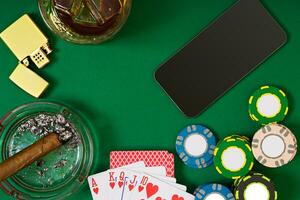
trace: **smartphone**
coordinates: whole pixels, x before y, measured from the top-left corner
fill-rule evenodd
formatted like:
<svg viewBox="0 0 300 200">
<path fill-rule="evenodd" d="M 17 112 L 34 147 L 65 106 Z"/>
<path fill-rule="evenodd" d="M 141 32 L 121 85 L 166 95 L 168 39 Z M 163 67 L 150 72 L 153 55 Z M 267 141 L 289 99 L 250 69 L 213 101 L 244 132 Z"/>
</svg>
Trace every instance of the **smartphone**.
<svg viewBox="0 0 300 200">
<path fill-rule="evenodd" d="M 155 78 L 165 91 L 171 98 L 182 112 L 189 117 L 193 117 L 197 116 L 206 108 L 215 101 L 267 58 L 287 42 L 287 37 L 285 32 L 258 0 L 240 0 L 202 32 L 160 67 L 155 73 Z"/>
</svg>

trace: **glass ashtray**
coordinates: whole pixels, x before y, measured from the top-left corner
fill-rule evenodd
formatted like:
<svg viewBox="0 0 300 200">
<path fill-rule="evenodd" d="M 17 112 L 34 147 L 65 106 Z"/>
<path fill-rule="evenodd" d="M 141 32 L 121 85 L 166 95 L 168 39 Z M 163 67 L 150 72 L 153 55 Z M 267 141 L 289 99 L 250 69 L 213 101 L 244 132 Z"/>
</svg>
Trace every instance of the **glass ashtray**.
<svg viewBox="0 0 300 200">
<path fill-rule="evenodd" d="M 0 187 L 8 194 L 17 199 L 23 200 L 34 199 L 43 199 L 56 200 L 63 199 L 79 190 L 89 174 L 93 160 L 93 144 L 88 127 L 83 119 L 78 115 L 68 108 L 60 104 L 49 102 L 36 102 L 23 105 L 13 110 L 0 120 L 0 162 L 2 162 L 35 142 L 49 133 L 66 129 L 72 131 L 75 136 L 69 141 L 57 149 L 23 169 L 14 175 L 8 178 L 4 181 L 0 183 Z"/>
<path fill-rule="evenodd" d="M 48 27 L 55 33 L 64 39 L 71 42 L 82 44 L 93 44 L 100 43 L 113 37 L 121 28 L 127 20 L 131 9 L 132 0 L 38 0 L 39 9 L 42 16 Z"/>
</svg>

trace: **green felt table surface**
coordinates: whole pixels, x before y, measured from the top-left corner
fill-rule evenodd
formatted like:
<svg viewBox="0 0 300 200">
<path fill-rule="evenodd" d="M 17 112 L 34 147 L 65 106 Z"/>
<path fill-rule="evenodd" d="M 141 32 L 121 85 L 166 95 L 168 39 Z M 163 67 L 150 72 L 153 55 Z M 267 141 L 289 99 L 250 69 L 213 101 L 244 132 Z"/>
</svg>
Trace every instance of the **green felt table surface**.
<svg viewBox="0 0 300 200">
<path fill-rule="evenodd" d="M 153 75 L 158 66 L 233 4 L 234 0 L 191 0 L 187 1 L 171 0 L 133 0 L 133 6 L 131 14 L 127 23 L 118 35 L 111 41 L 98 45 L 78 45 L 66 42 L 52 33 L 42 21 L 36 1 L 24 1 L 10 0 L 1 2 L 0 9 L 0 31 L 25 13 L 29 13 L 45 33 L 49 36 L 51 45 L 54 50 L 50 57 L 52 62 L 38 73 L 47 79 L 51 85 L 43 99 L 48 100 L 56 100 L 72 106 L 88 117 L 92 126 L 94 140 L 96 144 L 96 151 L 93 173 L 103 171 L 109 167 L 109 152 L 113 150 L 161 150 L 166 149 L 175 153 L 175 141 L 178 131 L 188 124 L 195 123 L 201 123 L 211 128 L 219 138 L 236 133 L 251 136 L 260 126 L 250 120 L 247 112 L 249 95 L 261 85 L 268 84 L 278 86 L 285 90 L 290 101 L 290 111 L 283 123 L 289 127 L 299 139 L 300 125 L 300 0 L 264 0 L 263 4 L 285 29 L 288 35 L 288 43 L 268 59 L 256 70 L 244 79 L 198 117 L 193 119 L 185 117 L 176 107 L 155 81 Z M 2 116 L 11 109 L 24 103 L 31 102 L 36 100 L 18 88 L 7 78 L 17 64 L 17 60 L 4 43 L 0 41 L 0 115 Z M 278 191 L 279 199 L 296 200 L 300 199 L 299 187 L 300 183 L 300 159 L 298 154 L 293 162 L 288 165 L 277 169 L 269 169 L 256 163 L 254 169 L 265 174 L 274 180 Z M 233 182 L 218 174 L 213 166 L 201 171 L 186 167 L 176 155 L 176 177 L 179 183 L 187 185 L 191 193 L 197 185 L 208 182 L 220 182 L 230 186 Z M 67 199 L 92 199 L 86 184 L 83 189 Z M 0 190 L 0 200 L 8 200 L 12 198 Z"/>
</svg>

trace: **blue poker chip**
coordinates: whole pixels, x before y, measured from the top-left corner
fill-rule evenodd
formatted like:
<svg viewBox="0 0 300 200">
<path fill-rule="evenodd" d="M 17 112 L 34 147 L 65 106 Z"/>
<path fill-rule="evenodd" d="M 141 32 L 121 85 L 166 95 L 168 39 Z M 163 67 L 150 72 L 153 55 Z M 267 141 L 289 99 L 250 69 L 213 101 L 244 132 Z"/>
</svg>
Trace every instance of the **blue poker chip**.
<svg viewBox="0 0 300 200">
<path fill-rule="evenodd" d="M 216 138 L 212 132 L 208 128 L 201 125 L 190 125 L 183 129 L 178 135 L 176 141 L 176 150 L 178 155 L 185 164 L 190 167 L 199 169 L 208 167 L 213 164 L 213 154 L 216 144 Z"/>
<path fill-rule="evenodd" d="M 214 183 L 213 184 L 209 184 L 201 186 L 200 186 L 196 189 L 194 193 L 195 197 L 195 200 L 235 200 L 234 197 L 233 193 L 225 186 L 220 184 Z"/>
</svg>

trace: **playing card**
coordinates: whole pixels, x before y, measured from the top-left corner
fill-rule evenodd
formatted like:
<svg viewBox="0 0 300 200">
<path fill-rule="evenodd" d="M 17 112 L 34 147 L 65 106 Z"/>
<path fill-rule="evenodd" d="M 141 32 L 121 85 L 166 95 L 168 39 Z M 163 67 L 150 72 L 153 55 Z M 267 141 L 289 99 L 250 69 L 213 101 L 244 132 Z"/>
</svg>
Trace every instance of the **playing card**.
<svg viewBox="0 0 300 200">
<path fill-rule="evenodd" d="M 141 172 L 135 180 L 135 182 L 131 181 L 129 183 L 128 188 L 123 190 L 123 196 L 122 194 L 123 199 L 121 200 L 127 200 L 131 199 L 132 195 L 137 188 L 137 184 L 139 184 L 142 178 L 143 172 Z M 173 185 L 173 186 L 178 188 L 184 191 L 188 190 L 187 189 L 186 186 L 179 184 L 176 183 L 176 179 L 172 177 L 163 176 L 151 175 L 154 177 L 169 184 Z"/>
<path fill-rule="evenodd" d="M 109 199 L 123 199 L 123 195 L 125 188 L 126 190 L 129 183 L 128 182 L 129 180 L 133 182 L 136 181 L 137 177 L 139 177 L 140 172 L 132 172 L 128 170 L 131 169 L 144 169 L 145 165 L 143 161 L 138 161 L 140 162 L 133 163 L 116 169 L 108 170 L 109 176 L 109 188 L 108 195 Z M 132 189 L 130 187 L 133 185 L 129 185 L 129 187 L 130 191 Z"/>
<path fill-rule="evenodd" d="M 91 193 L 94 200 L 102 200 L 107 199 L 108 195 L 108 187 L 106 183 L 108 175 L 107 171 L 106 171 L 88 177 L 88 182 Z"/>
<path fill-rule="evenodd" d="M 163 177 L 167 176 L 166 168 L 163 166 L 159 166 L 155 167 L 143 167 L 135 168 L 131 167 L 126 169 L 137 171 L 142 172 L 153 175 L 154 176 L 165 176 Z"/>
<path fill-rule="evenodd" d="M 166 183 L 178 188 L 179 189 L 185 191 L 187 190 L 187 187 L 184 185 L 176 183 L 176 179 L 171 177 L 163 176 L 156 176 L 152 174 L 146 173 L 144 173 L 150 176 L 158 179 Z M 137 184 L 139 184 L 142 179 L 143 178 L 139 177 L 138 180 Z"/>
<path fill-rule="evenodd" d="M 187 191 L 187 186 L 181 184 L 175 183 L 169 183 L 169 185 L 171 185 L 183 191 Z M 156 176 L 155 178 L 157 178 Z M 168 183 L 167 181 L 166 183 Z"/>
<path fill-rule="evenodd" d="M 116 187 L 115 189 L 110 191 L 110 193 L 109 198 L 119 200 L 117 199 L 123 200 L 127 200 L 131 199 L 132 194 L 136 188 L 137 183 L 139 183 L 141 179 L 141 174 L 144 173 L 150 174 L 155 177 L 168 183 L 182 190 L 186 190 L 186 187 L 182 185 L 178 184 L 176 184 L 176 179 L 171 177 L 166 177 L 166 171 L 165 167 L 161 166 L 162 167 L 148 167 L 142 168 L 144 167 L 135 168 L 131 167 L 123 168 L 125 170 L 121 170 L 115 173 L 115 177 L 111 178 L 115 180 Z M 122 166 L 121 168 L 118 169 L 122 169 Z"/>
<path fill-rule="evenodd" d="M 194 196 L 182 190 L 162 181 L 156 178 L 146 174 L 141 174 L 142 177 L 140 182 L 137 186 L 137 188 L 132 195 L 132 200 L 141 200 L 145 199 L 150 200 L 194 200 Z"/>
<path fill-rule="evenodd" d="M 111 170 L 108 170 L 88 177 L 88 181 L 92 196 L 94 200 L 105 200 L 109 199 L 109 195 L 111 190 L 114 190 L 115 186 L 116 186 L 115 175 L 116 174 L 121 170 L 121 171 L 127 168 L 140 168 L 145 166 L 146 165 L 142 162 L 138 162 L 123 167 Z"/>
<path fill-rule="evenodd" d="M 165 167 L 161 166 L 153 167 L 144 167 L 145 165 L 143 167 L 139 167 L 138 168 L 136 164 L 135 165 L 131 165 L 123 166 L 117 169 L 124 169 L 122 170 L 117 170 L 114 174 L 114 182 L 116 186 L 114 189 L 110 190 L 109 198 L 118 200 L 116 199 L 124 200 L 129 199 L 130 194 L 133 190 L 136 185 L 138 180 L 139 180 L 141 172 L 150 173 L 154 175 L 159 176 L 165 177 L 166 175 L 166 171 Z M 144 162 L 140 161 L 141 162 L 144 164 Z M 109 184 L 113 184 L 112 182 Z"/>
<path fill-rule="evenodd" d="M 136 186 L 139 178 L 141 177 L 141 172 L 135 171 L 131 171 L 129 170 L 124 168 L 124 169 L 116 171 L 113 175 L 115 177 L 112 179 L 116 180 L 115 184 L 115 188 L 111 190 L 110 191 L 109 195 L 109 199 L 116 200 L 129 200 L 129 195 L 130 197 L 131 193 Z"/>
<path fill-rule="evenodd" d="M 117 168 L 113 168 L 115 169 L 122 168 L 129 168 L 127 169 L 134 168 L 145 168 L 146 166 L 144 162 L 142 161 L 138 161 L 136 162 L 130 163 L 126 165 L 123 165 Z"/>
<path fill-rule="evenodd" d="M 101 178 L 97 180 L 96 179 L 95 177 L 89 177 L 88 180 L 89 185 L 91 192 L 93 200 L 102 200 L 107 197 L 104 196 L 107 195 L 103 192 L 104 190 L 104 185 L 100 185 L 102 184 L 100 182 Z M 98 177 L 102 177 L 104 174 L 104 173 L 101 175 L 98 174 Z M 100 190 L 101 188 L 101 192 Z"/>
<path fill-rule="evenodd" d="M 159 176 L 151 175 L 165 182 L 170 183 L 176 183 L 176 178 L 164 176 Z"/>
<path fill-rule="evenodd" d="M 163 181 L 168 182 L 176 183 L 176 178 L 172 177 L 168 177 L 166 174 L 166 168 L 164 166 L 152 167 L 129 167 L 132 165 L 128 165 L 124 167 L 124 168 L 129 169 L 127 170 L 142 172 L 142 173 L 151 174 L 153 176 L 159 178 L 157 179 L 162 179 Z M 121 167 L 119 168 L 123 168 L 123 167 Z"/>
<path fill-rule="evenodd" d="M 129 167 L 127 166 L 124 171 L 119 171 L 119 173 L 116 173 L 114 179 L 117 185 L 117 189 L 116 187 L 113 191 L 111 191 L 109 195 L 110 199 L 119 199 L 123 200 L 129 199 L 134 188 L 139 180 L 140 176 L 139 176 L 142 172 L 144 173 L 153 174 L 153 176 L 158 176 L 165 177 L 166 175 L 166 171 L 165 167 L 161 166 L 155 167 L 137 167 L 139 168 L 133 167 Z"/>
<path fill-rule="evenodd" d="M 121 175 L 126 177 L 121 179 L 125 179 L 125 183 L 121 193 L 120 195 L 120 192 L 116 192 L 111 196 L 111 199 L 115 199 L 126 200 L 132 199 L 132 197 L 136 190 L 138 189 L 137 186 L 140 183 L 142 179 L 142 175 L 146 174 L 144 173 L 133 173 L 125 172 L 125 175 Z M 163 176 L 154 176 L 154 177 L 171 185 L 183 191 L 186 191 L 186 186 L 179 184 L 176 183 L 176 179 L 174 178 Z"/>
<path fill-rule="evenodd" d="M 167 172 L 167 176 L 172 177 L 174 177 L 174 156 L 173 154 L 168 152 L 169 151 L 112 151 L 110 154 L 110 168 L 117 168 L 122 166 L 125 165 L 139 161 L 144 161 L 146 166 L 148 167 L 159 166 L 163 166 L 165 167 Z"/>
</svg>

